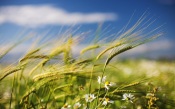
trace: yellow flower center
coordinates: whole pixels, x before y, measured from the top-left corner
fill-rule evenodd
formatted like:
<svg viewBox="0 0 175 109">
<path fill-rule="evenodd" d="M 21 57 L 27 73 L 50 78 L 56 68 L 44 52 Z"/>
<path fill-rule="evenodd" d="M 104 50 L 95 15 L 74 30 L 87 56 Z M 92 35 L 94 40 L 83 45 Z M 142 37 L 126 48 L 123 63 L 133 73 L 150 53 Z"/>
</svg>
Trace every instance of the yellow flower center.
<svg viewBox="0 0 175 109">
<path fill-rule="evenodd" d="M 111 99 L 108 98 L 106 98 L 105 101 L 107 102 Z"/>
<path fill-rule="evenodd" d="M 90 100 L 93 99 L 90 95 L 88 99 Z"/>
<path fill-rule="evenodd" d="M 106 85 L 108 86 L 110 83 L 111 82 L 106 81 L 105 84 Z"/>
</svg>

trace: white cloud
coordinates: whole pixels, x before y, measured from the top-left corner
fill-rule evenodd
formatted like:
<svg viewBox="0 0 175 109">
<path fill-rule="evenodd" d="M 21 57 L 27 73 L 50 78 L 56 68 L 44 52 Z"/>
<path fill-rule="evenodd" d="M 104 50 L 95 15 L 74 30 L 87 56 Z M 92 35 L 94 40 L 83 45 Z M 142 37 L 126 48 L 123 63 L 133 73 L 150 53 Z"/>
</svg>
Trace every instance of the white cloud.
<svg viewBox="0 0 175 109">
<path fill-rule="evenodd" d="M 160 40 L 147 43 L 139 46 L 128 51 L 121 55 L 122 56 L 137 56 L 135 57 L 139 56 L 154 57 L 160 58 L 159 57 L 173 56 L 175 52 L 172 51 L 175 49 L 174 42 L 173 42 L 169 40 L 163 39 L 165 40 Z"/>
<path fill-rule="evenodd" d="M 145 44 L 138 47 L 132 50 L 134 51 L 131 52 L 136 53 L 140 53 L 143 52 L 141 53 L 147 52 L 158 51 L 171 49 L 173 47 L 173 43 L 171 41 L 167 40 L 161 40 L 159 41 L 155 41 L 148 43 Z"/>
<path fill-rule="evenodd" d="M 166 57 L 172 59 L 170 58 L 174 58 L 175 53 L 174 51 L 175 47 L 174 42 L 167 40 L 159 40 L 161 41 L 156 41 L 142 45 L 133 49 L 123 53 L 116 57 L 123 58 L 141 57 L 144 56 L 144 57 L 155 58 Z M 31 45 L 29 44 L 25 44 L 25 43 L 16 47 L 7 54 L 10 55 L 6 58 L 5 59 L 6 62 L 7 60 L 11 62 L 15 60 L 15 61 L 19 59 L 25 53 L 31 48 Z M 72 50 L 73 54 L 75 57 L 80 54 L 80 51 L 84 48 L 88 46 L 89 45 L 84 44 L 81 44 L 73 46 Z M 12 45 L 4 44 L 6 45 L 0 45 L 0 49 L 1 48 L 5 47 L 4 50 Z M 47 50 L 47 48 L 44 49 Z M 3 51 L 3 49 L 0 50 Z M 1 52 L 0 54 L 1 56 Z M 106 55 L 107 57 L 107 54 Z"/>
<path fill-rule="evenodd" d="M 50 24 L 53 25 L 70 25 L 74 24 L 91 23 L 95 23 L 109 21 L 113 21 L 117 19 L 117 15 L 113 13 L 83 13 L 77 12 L 71 13 L 59 8 L 49 5 L 38 5 L 40 6 L 32 5 L 26 5 L 22 6 L 8 6 L 0 7 L 0 24 L 7 22 L 13 23 L 18 25 L 35 27 L 38 26 Z"/>
<path fill-rule="evenodd" d="M 154 53 L 156 52 L 161 53 L 160 51 L 164 52 L 165 51 L 170 51 L 174 49 L 175 49 L 175 47 L 174 42 L 167 40 L 162 40 L 158 41 L 155 41 L 141 45 L 128 51 L 125 54 L 124 52 L 124 56 L 127 55 L 127 56 L 134 55 L 142 54 L 147 53 L 152 53 L 150 52 Z M 31 45 L 27 44 L 23 43 L 25 44 L 22 44 L 18 46 L 11 51 L 12 54 L 24 53 L 27 49 L 29 49 Z M 79 54 L 81 50 L 87 47 L 89 45 L 85 44 L 77 44 L 79 45 L 74 45 L 72 49 L 73 53 L 75 54 Z M 1 45 L 0 47 L 3 48 L 3 46 L 6 47 L 3 49 L 8 48 L 12 45 L 5 44 L 7 45 L 5 45 Z"/>
</svg>

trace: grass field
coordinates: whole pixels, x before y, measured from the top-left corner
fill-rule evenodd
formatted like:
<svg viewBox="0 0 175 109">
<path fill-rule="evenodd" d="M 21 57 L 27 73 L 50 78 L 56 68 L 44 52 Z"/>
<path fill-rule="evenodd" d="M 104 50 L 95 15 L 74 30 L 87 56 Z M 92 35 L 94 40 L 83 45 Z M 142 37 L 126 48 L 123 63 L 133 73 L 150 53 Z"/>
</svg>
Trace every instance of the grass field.
<svg viewBox="0 0 175 109">
<path fill-rule="evenodd" d="M 16 71 L 15 73 L 10 75 L 1 81 L 0 88 L 1 86 L 1 98 L 0 102 L 1 109 L 6 109 L 11 105 L 12 108 L 39 108 L 43 107 L 52 108 L 61 108 L 66 102 L 72 105 L 78 102 L 85 105 L 84 96 L 85 94 L 89 93 L 89 84 L 90 80 L 91 64 L 88 68 L 84 68 L 85 70 L 76 69 L 71 71 L 65 71 L 65 67 L 68 70 L 67 66 L 61 67 L 60 65 L 48 65 L 43 68 L 39 68 L 34 72 L 33 76 L 28 76 L 30 70 L 28 69 Z M 102 85 L 100 94 L 100 98 L 105 96 L 110 98 L 115 103 L 110 104 L 106 107 L 115 109 L 116 108 L 127 107 L 128 109 L 132 108 L 136 109 L 143 109 L 147 108 L 148 104 L 149 98 L 146 97 L 148 93 L 153 93 L 154 88 L 158 88 L 154 96 L 159 99 L 154 102 L 154 106 L 158 107 L 161 109 L 173 109 L 174 105 L 175 87 L 175 72 L 174 65 L 175 67 L 175 62 L 156 61 L 146 60 L 129 60 L 125 61 L 118 61 L 112 64 L 106 68 L 105 76 L 107 76 L 107 80 L 111 81 L 116 83 L 116 85 L 110 88 L 109 92 L 105 92 L 104 86 Z M 98 91 L 99 85 L 97 81 L 97 76 L 101 75 L 101 65 L 94 67 L 95 72 L 93 72 L 91 89 L 91 93 L 93 92 L 96 96 Z M 132 93 L 135 97 L 132 103 L 122 100 L 122 95 L 125 93 Z M 17 67 L 13 66 L 14 68 L 10 67 L 10 70 L 8 67 L 9 72 L 13 72 Z M 100 105 L 99 107 L 104 108 Z M 103 94 L 108 93 L 105 95 Z M 53 73 L 56 72 L 56 74 Z"/>
<path fill-rule="evenodd" d="M 43 45 L 35 46 L 29 50 L 18 60 L 9 64 L 5 64 L 1 63 L 0 68 L 0 109 L 53 109 L 106 109 L 173 109 L 175 106 L 175 67 L 175 61 L 165 61 L 138 59 L 129 59 L 121 60 L 116 57 L 126 51 L 153 40 L 162 35 L 163 34 L 153 30 L 148 33 L 144 33 L 148 26 L 143 25 L 139 26 L 143 21 L 142 19 L 125 32 L 121 32 L 117 38 L 108 42 L 109 41 L 96 40 L 88 46 L 79 51 L 79 54 L 74 56 L 72 50 L 73 46 L 79 43 L 81 38 L 80 36 L 65 35 L 57 40 L 49 41 Z M 1 54 L 0 59 L 1 59 L 12 49 L 9 48 Z"/>
</svg>

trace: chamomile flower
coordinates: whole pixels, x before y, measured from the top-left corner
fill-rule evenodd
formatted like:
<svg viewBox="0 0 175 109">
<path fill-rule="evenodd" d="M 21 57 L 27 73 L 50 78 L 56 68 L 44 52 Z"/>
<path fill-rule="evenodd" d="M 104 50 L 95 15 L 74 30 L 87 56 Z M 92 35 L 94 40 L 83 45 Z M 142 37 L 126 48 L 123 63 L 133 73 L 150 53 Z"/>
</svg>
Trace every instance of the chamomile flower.
<svg viewBox="0 0 175 109">
<path fill-rule="evenodd" d="M 105 87 L 108 91 L 110 89 L 108 88 L 116 85 L 116 84 L 112 82 L 106 81 L 105 83 Z"/>
<path fill-rule="evenodd" d="M 97 79 L 97 80 L 99 84 L 104 83 L 106 80 L 106 76 L 102 77 L 102 79 L 99 75 Z"/>
<path fill-rule="evenodd" d="M 123 99 L 121 100 L 131 101 L 129 102 L 133 103 L 132 99 L 133 101 L 135 97 L 133 96 L 135 95 L 133 95 L 129 93 L 130 94 L 125 93 L 124 95 L 123 93 Z"/>
<path fill-rule="evenodd" d="M 105 89 L 109 90 L 109 88 L 116 85 L 116 84 L 112 82 L 106 81 L 106 76 L 102 77 L 102 79 L 99 75 L 97 80 L 99 84 L 103 84 L 105 88 Z"/>
<path fill-rule="evenodd" d="M 81 107 L 81 104 L 78 102 L 74 104 L 74 109 L 77 109 Z"/>
<path fill-rule="evenodd" d="M 70 109 L 71 107 L 72 106 L 67 104 L 67 103 L 60 109 Z"/>
<path fill-rule="evenodd" d="M 95 98 L 94 94 L 85 94 L 85 98 L 86 102 L 92 102 L 96 97 Z"/>
<path fill-rule="evenodd" d="M 102 104 L 102 105 L 106 105 L 105 106 L 110 103 L 111 103 L 111 104 L 115 102 L 109 99 L 110 98 L 105 98 L 105 99 Z"/>
</svg>

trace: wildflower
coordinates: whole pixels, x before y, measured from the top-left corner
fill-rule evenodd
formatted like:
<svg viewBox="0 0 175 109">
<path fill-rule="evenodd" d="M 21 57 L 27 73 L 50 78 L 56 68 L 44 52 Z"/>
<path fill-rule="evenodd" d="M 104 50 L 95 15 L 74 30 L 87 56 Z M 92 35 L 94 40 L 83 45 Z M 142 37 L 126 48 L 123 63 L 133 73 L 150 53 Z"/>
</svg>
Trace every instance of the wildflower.
<svg viewBox="0 0 175 109">
<path fill-rule="evenodd" d="M 85 97 L 86 102 L 92 102 L 96 97 L 95 98 L 94 94 L 86 94 Z"/>
<path fill-rule="evenodd" d="M 60 109 L 70 109 L 71 107 L 72 106 L 67 104 L 67 103 Z"/>
<path fill-rule="evenodd" d="M 134 95 L 133 95 L 129 93 L 130 94 L 125 93 L 124 95 L 123 93 L 123 99 L 122 100 L 130 101 L 132 103 L 134 102 L 132 100 L 135 98 Z"/>
<path fill-rule="evenodd" d="M 106 81 L 105 83 L 105 87 L 108 91 L 110 86 L 111 87 L 117 85 L 115 83 Z"/>
<path fill-rule="evenodd" d="M 103 86 L 108 90 L 110 89 L 108 88 L 115 85 L 115 83 L 107 81 L 106 80 L 106 76 L 102 77 L 102 79 L 99 75 L 97 80 L 100 85 L 101 83 L 105 85 Z"/>
<path fill-rule="evenodd" d="M 98 83 L 100 84 L 105 82 L 106 80 L 106 76 L 102 77 L 102 79 L 99 75 L 98 78 Z"/>
<path fill-rule="evenodd" d="M 106 105 L 105 106 L 109 103 L 111 103 L 111 104 L 115 102 L 109 99 L 110 98 L 105 98 L 105 99 L 102 104 L 102 105 Z"/>
<path fill-rule="evenodd" d="M 81 107 L 81 104 L 78 102 L 74 104 L 74 109 L 77 109 Z"/>
</svg>

